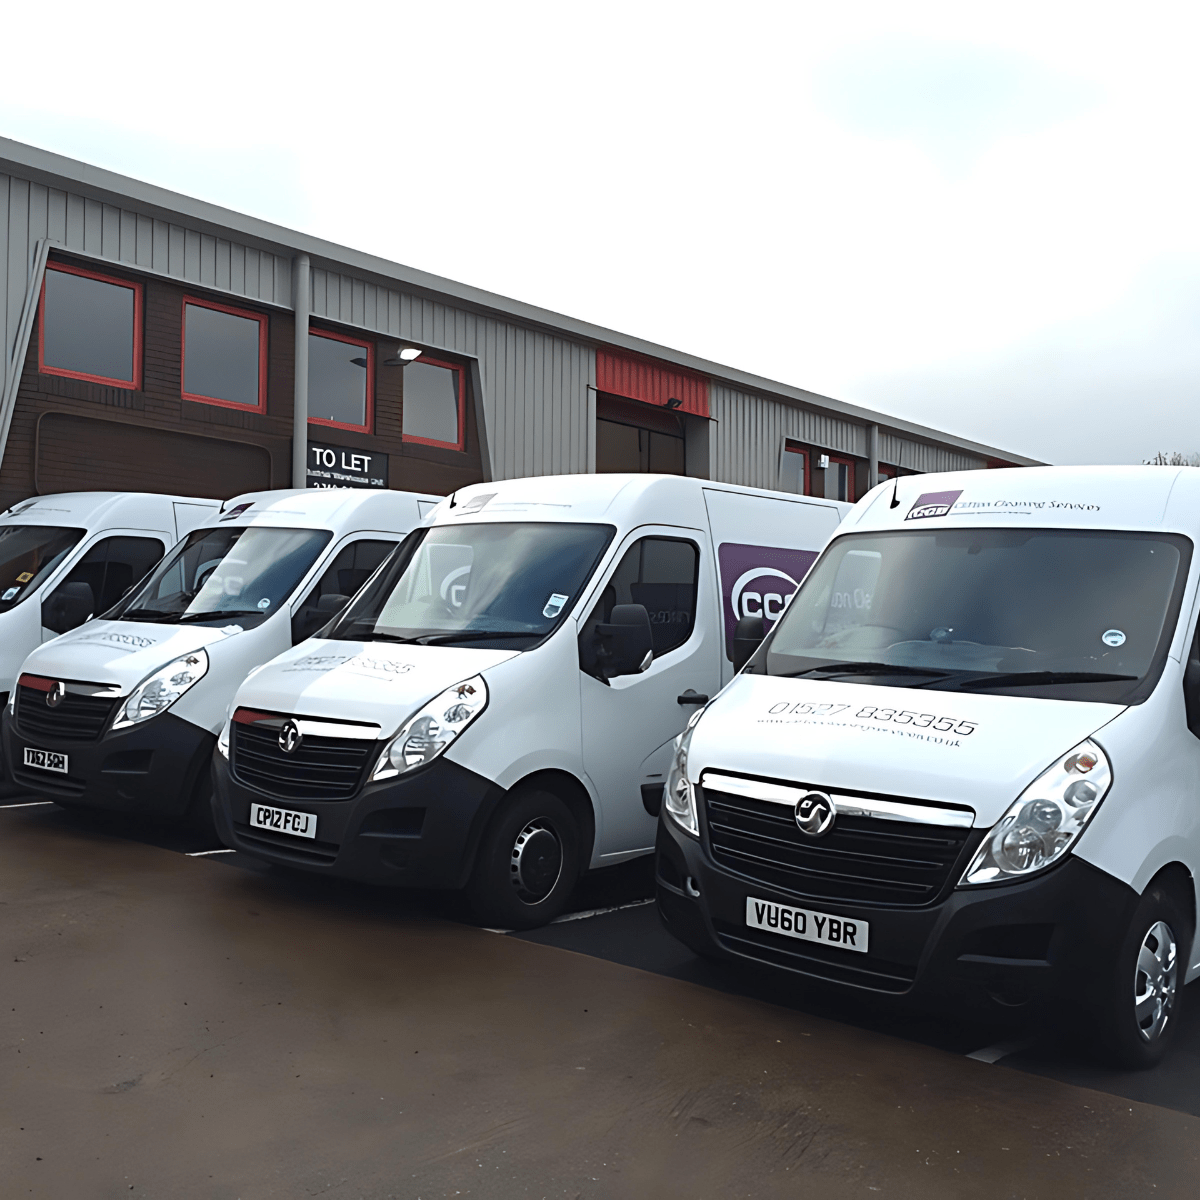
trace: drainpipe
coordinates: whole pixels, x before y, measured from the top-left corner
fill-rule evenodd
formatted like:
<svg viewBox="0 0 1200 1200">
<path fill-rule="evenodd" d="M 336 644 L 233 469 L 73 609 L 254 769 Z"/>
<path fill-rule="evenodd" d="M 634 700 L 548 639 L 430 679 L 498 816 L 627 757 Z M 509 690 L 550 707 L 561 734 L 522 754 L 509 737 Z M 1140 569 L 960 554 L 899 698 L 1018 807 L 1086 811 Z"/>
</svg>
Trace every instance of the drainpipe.
<svg viewBox="0 0 1200 1200">
<path fill-rule="evenodd" d="M 0 342 L 0 352 L 6 356 L 0 363 L 0 461 L 5 451 L 25 359 L 37 310 L 50 247 L 49 239 L 41 238 L 35 243 L 25 295 L 17 327 L 16 336 L 9 355 L 9 346 Z"/>
<path fill-rule="evenodd" d="M 878 424 L 872 424 L 867 427 L 868 439 L 868 488 L 874 487 L 879 481 L 879 447 L 880 441 Z"/>
<path fill-rule="evenodd" d="M 294 381 L 292 459 L 292 488 L 306 487 L 307 461 L 307 448 L 309 357 L 308 333 L 311 293 L 309 256 L 300 253 L 294 260 Z"/>
</svg>

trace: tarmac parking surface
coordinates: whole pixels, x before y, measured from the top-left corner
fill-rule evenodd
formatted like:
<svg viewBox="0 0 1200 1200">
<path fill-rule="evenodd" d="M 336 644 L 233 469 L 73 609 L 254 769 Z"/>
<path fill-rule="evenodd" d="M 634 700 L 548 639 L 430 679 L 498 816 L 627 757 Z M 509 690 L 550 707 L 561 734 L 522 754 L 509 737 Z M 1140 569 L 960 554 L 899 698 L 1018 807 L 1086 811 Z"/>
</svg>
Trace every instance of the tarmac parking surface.
<svg viewBox="0 0 1200 1200">
<path fill-rule="evenodd" d="M 472 927 L 452 895 L 386 892 L 278 870 L 186 834 L 64 812 L 53 805 L 11 799 L 0 804 L 0 1028 L 6 1063 L 0 1093 L 0 1195 L 51 1197 L 427 1197 L 1044 1196 L 1195 1196 L 1200 1147 L 1200 1000 L 1196 996 L 1170 1059 L 1154 1071 L 1129 1075 L 1098 1069 L 1017 1024 L 1005 1029 L 960 1024 L 797 987 L 789 980 L 704 963 L 662 931 L 651 903 L 648 860 L 592 874 L 581 884 L 571 913 L 541 931 L 507 935 Z"/>
</svg>

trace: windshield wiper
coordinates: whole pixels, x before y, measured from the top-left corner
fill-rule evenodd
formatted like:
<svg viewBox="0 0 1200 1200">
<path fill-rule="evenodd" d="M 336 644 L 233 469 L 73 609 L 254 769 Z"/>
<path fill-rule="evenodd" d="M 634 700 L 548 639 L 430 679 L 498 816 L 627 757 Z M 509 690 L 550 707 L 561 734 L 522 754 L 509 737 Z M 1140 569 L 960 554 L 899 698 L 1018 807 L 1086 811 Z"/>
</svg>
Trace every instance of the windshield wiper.
<svg viewBox="0 0 1200 1200">
<path fill-rule="evenodd" d="M 123 613 L 117 620 L 168 620 L 173 621 L 178 619 L 179 613 L 143 608 L 138 608 Z"/>
<path fill-rule="evenodd" d="M 944 678 L 949 676 L 951 672 L 936 669 L 876 662 L 848 662 L 844 663 L 829 663 L 804 669 L 784 676 L 793 678 L 805 675 L 818 673 L 841 674 L 902 674 Z"/>
<path fill-rule="evenodd" d="M 1135 675 L 1080 671 L 1076 672 L 1031 671 L 972 678 L 959 685 L 959 690 L 1018 687 L 1057 684 L 1090 683 L 1125 681 L 1133 681 L 1139 678 Z"/>
<path fill-rule="evenodd" d="M 196 612 L 186 612 L 178 616 L 178 622 L 208 620 L 224 618 L 236 618 L 265 615 L 264 611 L 255 609 L 256 610 L 215 610 Z"/>
<path fill-rule="evenodd" d="M 423 645 L 434 645 L 452 641 L 470 641 L 487 640 L 500 638 L 533 637 L 543 636 L 537 632 L 523 631 L 494 631 L 468 630 L 454 633 L 423 635 L 411 640 Z"/>
</svg>

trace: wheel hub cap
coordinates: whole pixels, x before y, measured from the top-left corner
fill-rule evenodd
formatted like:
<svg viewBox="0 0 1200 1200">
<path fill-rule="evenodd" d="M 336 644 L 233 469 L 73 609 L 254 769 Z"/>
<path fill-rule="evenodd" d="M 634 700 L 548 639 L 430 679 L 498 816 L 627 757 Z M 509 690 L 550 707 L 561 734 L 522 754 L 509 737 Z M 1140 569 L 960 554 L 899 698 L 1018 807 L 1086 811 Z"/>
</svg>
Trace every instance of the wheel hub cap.
<svg viewBox="0 0 1200 1200">
<path fill-rule="evenodd" d="M 1135 1019 L 1142 1038 L 1151 1043 L 1162 1035 L 1172 1014 L 1178 978 L 1177 949 L 1175 937 L 1169 926 L 1160 921 L 1152 925 L 1143 939 L 1136 966 L 1134 991 Z"/>
<path fill-rule="evenodd" d="M 561 874 L 563 862 L 561 842 L 551 824 L 544 819 L 537 819 L 527 824 L 517 836 L 512 850 L 510 866 L 510 879 L 520 899 L 526 903 L 535 904 L 545 899 L 553 890 Z"/>
</svg>

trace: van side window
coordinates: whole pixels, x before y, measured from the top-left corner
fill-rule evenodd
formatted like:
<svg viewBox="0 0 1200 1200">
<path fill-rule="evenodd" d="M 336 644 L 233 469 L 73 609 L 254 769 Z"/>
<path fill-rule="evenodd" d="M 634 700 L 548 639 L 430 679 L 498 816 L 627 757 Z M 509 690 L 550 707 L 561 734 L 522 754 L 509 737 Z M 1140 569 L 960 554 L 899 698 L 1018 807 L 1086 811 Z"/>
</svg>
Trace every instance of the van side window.
<svg viewBox="0 0 1200 1200">
<path fill-rule="evenodd" d="M 361 587 L 366 580 L 398 543 L 391 541 L 363 539 L 342 547 L 316 585 L 305 599 L 292 619 L 292 643 L 296 644 L 310 637 L 330 620 Z"/>
<path fill-rule="evenodd" d="M 101 616 L 114 606 L 134 585 L 141 581 L 164 555 L 167 546 L 157 538 L 126 536 L 114 536 L 101 540 L 91 547 L 43 604 L 43 626 L 59 634 L 76 627 L 91 616 Z"/>
<path fill-rule="evenodd" d="M 654 657 L 658 658 L 687 642 L 695 625 L 699 554 L 696 544 L 688 540 L 647 536 L 634 543 L 625 553 L 585 624 L 580 637 L 580 666 L 585 671 L 593 675 L 597 668 L 595 626 L 608 621 L 614 605 L 641 604 L 647 609 L 651 624 Z"/>
</svg>

